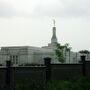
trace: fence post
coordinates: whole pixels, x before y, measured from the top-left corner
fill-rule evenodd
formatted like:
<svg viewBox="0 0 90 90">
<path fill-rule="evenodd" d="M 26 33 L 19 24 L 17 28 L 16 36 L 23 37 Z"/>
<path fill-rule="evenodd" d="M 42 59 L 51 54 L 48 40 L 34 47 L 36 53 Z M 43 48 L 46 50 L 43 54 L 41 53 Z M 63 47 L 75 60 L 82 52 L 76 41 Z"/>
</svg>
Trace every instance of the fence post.
<svg viewBox="0 0 90 90">
<path fill-rule="evenodd" d="M 86 76 L 86 61 L 85 60 L 86 56 L 84 55 L 82 55 L 81 58 L 82 66 L 82 70 L 83 76 Z"/>
<path fill-rule="evenodd" d="M 9 90 L 10 86 L 11 76 L 11 61 L 6 61 L 6 85 L 8 89 Z"/>
<path fill-rule="evenodd" d="M 51 58 L 47 57 L 45 58 L 44 59 L 44 63 L 46 67 L 46 81 L 47 81 L 51 79 Z"/>
</svg>

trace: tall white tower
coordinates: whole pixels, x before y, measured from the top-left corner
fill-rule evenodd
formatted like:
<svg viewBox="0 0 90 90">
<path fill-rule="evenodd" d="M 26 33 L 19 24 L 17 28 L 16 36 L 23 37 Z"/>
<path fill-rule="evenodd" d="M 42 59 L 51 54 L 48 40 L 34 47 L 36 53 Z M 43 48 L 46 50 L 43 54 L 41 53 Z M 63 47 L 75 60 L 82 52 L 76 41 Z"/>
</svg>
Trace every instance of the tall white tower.
<svg viewBox="0 0 90 90">
<path fill-rule="evenodd" d="M 55 20 L 53 20 L 53 24 L 54 26 L 52 28 L 52 34 L 51 43 L 48 44 L 48 46 L 44 46 L 43 48 L 54 49 L 56 49 L 56 44 L 58 43 L 56 35 L 56 29 L 55 24 Z"/>
<path fill-rule="evenodd" d="M 56 30 L 55 24 L 55 20 L 53 20 L 53 23 L 54 25 L 52 29 L 52 33 L 51 44 L 56 44 L 57 43 Z"/>
</svg>

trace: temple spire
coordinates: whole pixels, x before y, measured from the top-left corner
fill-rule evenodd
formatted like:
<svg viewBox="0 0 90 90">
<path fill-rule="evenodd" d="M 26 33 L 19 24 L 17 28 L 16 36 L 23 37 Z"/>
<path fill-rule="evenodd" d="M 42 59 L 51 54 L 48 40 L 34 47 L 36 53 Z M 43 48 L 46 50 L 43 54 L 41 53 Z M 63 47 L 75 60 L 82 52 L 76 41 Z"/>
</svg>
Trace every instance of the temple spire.
<svg viewBox="0 0 90 90">
<path fill-rule="evenodd" d="M 53 25 L 54 25 L 52 29 L 52 34 L 51 43 L 53 44 L 57 43 L 56 31 L 55 22 L 55 18 L 53 21 Z"/>
</svg>

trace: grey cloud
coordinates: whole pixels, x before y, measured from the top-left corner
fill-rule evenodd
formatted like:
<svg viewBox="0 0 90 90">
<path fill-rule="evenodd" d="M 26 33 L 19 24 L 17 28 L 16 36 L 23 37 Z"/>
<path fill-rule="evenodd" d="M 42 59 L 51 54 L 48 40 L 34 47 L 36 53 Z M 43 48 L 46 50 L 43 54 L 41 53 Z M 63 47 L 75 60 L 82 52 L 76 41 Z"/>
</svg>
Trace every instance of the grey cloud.
<svg viewBox="0 0 90 90">
<path fill-rule="evenodd" d="M 16 13 L 16 12 L 12 5 L 8 3 L 4 2 L 0 2 L 0 17 L 11 17 L 15 15 Z"/>
<path fill-rule="evenodd" d="M 49 8 L 49 7 L 45 9 L 43 6 L 39 6 L 35 9 L 34 13 L 35 15 L 39 15 L 44 16 L 42 15 L 51 16 L 56 16 L 60 17 L 58 16 L 67 17 L 77 17 L 90 16 L 90 0 L 61 0 L 59 1 L 63 3 L 63 8 L 58 8 L 58 9 L 54 7 L 53 8 Z M 57 5 L 56 6 L 57 8 Z"/>
<path fill-rule="evenodd" d="M 89 16 L 90 14 L 90 10 L 89 12 L 90 6 L 90 1 L 88 0 L 70 0 L 73 1 L 66 4 L 65 2 L 66 8 L 64 8 L 64 12 L 67 16 L 71 15 L 69 16 Z"/>
<path fill-rule="evenodd" d="M 20 17 L 24 17 L 25 15 L 25 17 L 30 16 L 30 13 L 28 13 L 24 11 L 16 10 L 12 4 L 4 2 L 0 2 L 0 17 L 4 17 L 4 18 L 16 16 Z"/>
<path fill-rule="evenodd" d="M 62 2 L 63 3 L 63 7 L 60 7 L 58 3 L 58 5 L 54 5 L 54 7 L 47 6 L 45 7 L 42 5 L 38 5 L 34 10 L 32 14 L 34 17 L 34 15 L 37 16 L 48 16 L 63 17 L 81 17 L 85 16 L 86 17 L 90 16 L 90 0 L 58 0 L 60 4 Z M 30 13 L 22 12 L 23 11 L 19 12 L 21 11 L 16 11 L 13 6 L 14 5 L 12 5 L 9 3 L 4 2 L 0 2 L 0 17 L 5 17 L 20 16 L 28 16 L 29 15 L 30 17 Z M 52 3 L 51 1 L 50 5 Z"/>
</svg>

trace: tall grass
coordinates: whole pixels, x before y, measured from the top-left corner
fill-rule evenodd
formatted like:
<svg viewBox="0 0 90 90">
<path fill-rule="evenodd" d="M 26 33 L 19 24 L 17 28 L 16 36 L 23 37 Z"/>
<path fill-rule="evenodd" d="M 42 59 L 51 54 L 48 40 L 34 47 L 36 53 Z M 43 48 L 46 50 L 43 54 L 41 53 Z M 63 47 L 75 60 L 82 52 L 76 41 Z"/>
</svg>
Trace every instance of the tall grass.
<svg viewBox="0 0 90 90">
<path fill-rule="evenodd" d="M 3 86 L 0 87 L 0 90 L 86 90 L 90 90 L 90 78 L 82 77 L 84 78 L 75 79 L 77 78 L 65 80 L 55 80 L 44 82 L 46 81 L 30 81 L 18 82 L 10 87 L 11 88 L 7 89 L 7 87 Z"/>
</svg>

